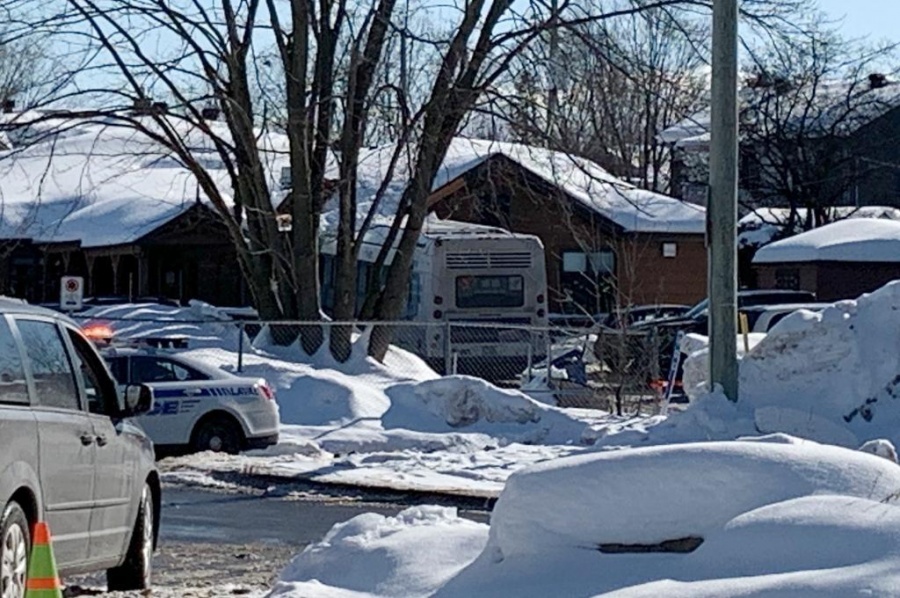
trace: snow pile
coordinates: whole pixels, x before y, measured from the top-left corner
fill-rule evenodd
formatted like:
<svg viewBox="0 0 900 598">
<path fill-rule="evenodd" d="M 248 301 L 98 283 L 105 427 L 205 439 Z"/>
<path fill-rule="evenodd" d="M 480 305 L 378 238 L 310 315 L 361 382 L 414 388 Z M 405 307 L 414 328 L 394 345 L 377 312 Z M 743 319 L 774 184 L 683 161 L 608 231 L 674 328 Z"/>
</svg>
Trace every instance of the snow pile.
<svg viewBox="0 0 900 598">
<path fill-rule="evenodd" d="M 309 547 L 286 568 L 271 595 L 283 598 L 417 597 L 456 598 L 543 598 L 549 596 L 666 596 L 685 597 L 817 595 L 840 597 L 851 595 L 894 596 L 900 591 L 900 507 L 893 503 L 900 485 L 900 466 L 872 455 L 778 435 L 751 442 L 707 443 L 606 452 L 544 463 L 512 475 L 495 508 L 489 527 L 460 520 L 447 510 L 415 508 L 390 519 L 367 514 L 335 527 L 323 541 Z M 674 546 L 687 552 L 680 554 L 659 552 Z"/>
<path fill-rule="evenodd" d="M 318 482 L 481 496 L 497 496 L 510 473 L 533 463 L 583 451 L 590 442 L 587 419 L 539 403 L 516 391 L 502 390 L 480 380 L 461 376 L 439 378 L 422 360 L 407 351 L 391 347 L 382 365 L 366 355 L 363 342 L 357 342 L 347 363 L 337 363 L 331 356 L 326 341 L 313 356 L 305 356 L 298 343 L 279 347 L 263 332 L 244 350 L 242 376 L 265 378 L 275 391 L 282 421 L 278 446 L 237 456 L 201 454 L 165 463 L 166 480 L 192 483 L 216 476 L 198 476 L 195 472 L 247 473 L 302 478 Z M 236 373 L 237 354 L 225 348 L 212 347 L 188 350 L 186 355 L 227 371 Z"/>
<path fill-rule="evenodd" d="M 307 548 L 286 567 L 272 593 L 272 597 L 325 596 L 352 596 L 354 592 L 397 598 L 429 595 L 476 557 L 484 547 L 486 526 L 459 518 L 455 508 L 423 506 L 406 509 L 393 518 L 371 513 L 360 515 L 347 522 L 334 526 L 321 542 Z"/>
<path fill-rule="evenodd" d="M 687 537 L 704 537 L 741 514 L 769 504 L 813 494 L 834 494 L 881 500 L 900 490 L 900 467 L 885 459 L 874 459 L 866 453 L 812 443 L 718 442 L 641 448 L 584 455 L 536 465 L 511 476 L 494 510 L 489 548 L 495 560 L 571 547 L 598 546 L 602 544 L 654 544 Z"/>
<path fill-rule="evenodd" d="M 478 432 L 526 442 L 545 442 L 568 443 L 579 440 L 586 428 L 585 424 L 558 410 L 551 408 L 517 391 L 500 389 L 481 379 L 465 376 L 450 376 L 429 381 L 395 386 L 388 391 L 391 405 L 381 418 L 386 428 L 410 428 L 438 433 L 458 431 Z"/>
<path fill-rule="evenodd" d="M 675 436 L 725 439 L 745 432 L 748 426 L 762 433 L 784 432 L 811 439 L 855 448 L 869 440 L 885 438 L 897 445 L 900 441 L 900 315 L 900 280 L 856 300 L 839 302 L 817 313 L 801 310 L 783 319 L 740 360 L 740 399 L 737 404 L 721 405 L 722 397 L 714 394 L 707 396 L 706 371 L 707 349 L 696 350 L 687 359 L 684 370 L 684 388 L 695 403 L 685 413 L 672 417 L 647 439 L 651 442 L 669 442 Z"/>
</svg>

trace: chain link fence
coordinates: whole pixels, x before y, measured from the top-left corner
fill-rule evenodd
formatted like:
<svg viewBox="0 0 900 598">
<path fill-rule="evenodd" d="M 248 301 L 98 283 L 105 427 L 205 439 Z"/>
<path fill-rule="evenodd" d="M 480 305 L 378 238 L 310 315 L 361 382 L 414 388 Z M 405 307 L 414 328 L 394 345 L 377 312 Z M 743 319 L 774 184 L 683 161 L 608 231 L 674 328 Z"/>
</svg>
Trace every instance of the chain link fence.
<svg viewBox="0 0 900 598">
<path fill-rule="evenodd" d="M 405 352 L 414 355 L 440 375 L 465 375 L 479 378 L 505 388 L 518 389 L 543 402 L 566 407 L 608 410 L 622 414 L 655 411 L 665 389 L 658 382 L 667 378 L 672 355 L 672 339 L 651 328 L 638 331 L 625 329 L 540 327 L 521 322 L 477 322 L 455 321 L 431 322 L 321 322 L 167 318 L 158 315 L 118 317 L 75 315 L 76 319 L 92 336 L 104 342 L 103 336 L 164 348 L 182 349 L 209 346 L 224 348 L 235 353 L 235 371 L 242 372 L 246 356 L 254 347 L 295 349 L 320 356 L 329 354 L 332 344 L 349 359 L 363 358 L 374 335 L 389 331 L 392 346 L 385 363 L 396 375 L 415 377 L 421 362 L 405 358 Z"/>
</svg>

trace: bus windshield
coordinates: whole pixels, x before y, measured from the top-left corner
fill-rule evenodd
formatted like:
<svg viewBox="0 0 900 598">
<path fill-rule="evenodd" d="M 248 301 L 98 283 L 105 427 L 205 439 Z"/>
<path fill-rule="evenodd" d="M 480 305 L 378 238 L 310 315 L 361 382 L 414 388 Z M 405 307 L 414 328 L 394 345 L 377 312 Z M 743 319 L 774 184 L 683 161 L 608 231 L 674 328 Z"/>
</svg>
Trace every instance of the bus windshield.
<svg viewBox="0 0 900 598">
<path fill-rule="evenodd" d="M 456 307 L 462 308 L 522 307 L 524 303 L 524 281 L 522 275 L 502 275 L 480 276 L 465 275 L 456 277 Z"/>
</svg>

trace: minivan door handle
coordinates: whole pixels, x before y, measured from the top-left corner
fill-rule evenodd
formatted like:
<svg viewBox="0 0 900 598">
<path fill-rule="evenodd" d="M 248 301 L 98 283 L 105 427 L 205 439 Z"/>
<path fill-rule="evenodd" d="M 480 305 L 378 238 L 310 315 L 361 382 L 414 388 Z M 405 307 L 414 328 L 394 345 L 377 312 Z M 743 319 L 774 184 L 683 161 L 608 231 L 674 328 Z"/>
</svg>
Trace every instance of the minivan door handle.
<svg viewBox="0 0 900 598">
<path fill-rule="evenodd" d="M 82 445 L 87 446 L 91 445 L 95 440 L 94 436 L 93 436 L 89 434 L 82 434 L 80 437 L 81 443 Z"/>
<path fill-rule="evenodd" d="M 98 445 L 102 447 L 107 445 L 108 441 L 105 435 L 97 435 L 96 437 L 96 441 Z"/>
</svg>

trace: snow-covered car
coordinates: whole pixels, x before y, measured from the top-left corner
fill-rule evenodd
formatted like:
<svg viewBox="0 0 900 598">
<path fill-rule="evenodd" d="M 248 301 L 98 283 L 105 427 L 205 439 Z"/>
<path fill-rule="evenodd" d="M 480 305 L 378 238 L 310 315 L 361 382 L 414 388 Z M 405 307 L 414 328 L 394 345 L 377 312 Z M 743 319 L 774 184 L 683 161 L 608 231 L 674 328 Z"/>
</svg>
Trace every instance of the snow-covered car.
<svg viewBox="0 0 900 598">
<path fill-rule="evenodd" d="M 155 398 L 154 408 L 146 414 L 136 418 L 161 453 L 208 450 L 233 453 L 248 449 L 265 447 L 278 442 L 279 414 L 273 391 L 264 379 L 240 377 L 178 353 L 150 348 L 127 348 L 109 347 L 101 352 L 121 387 L 130 384 L 146 384 L 153 389 Z"/>
</svg>

